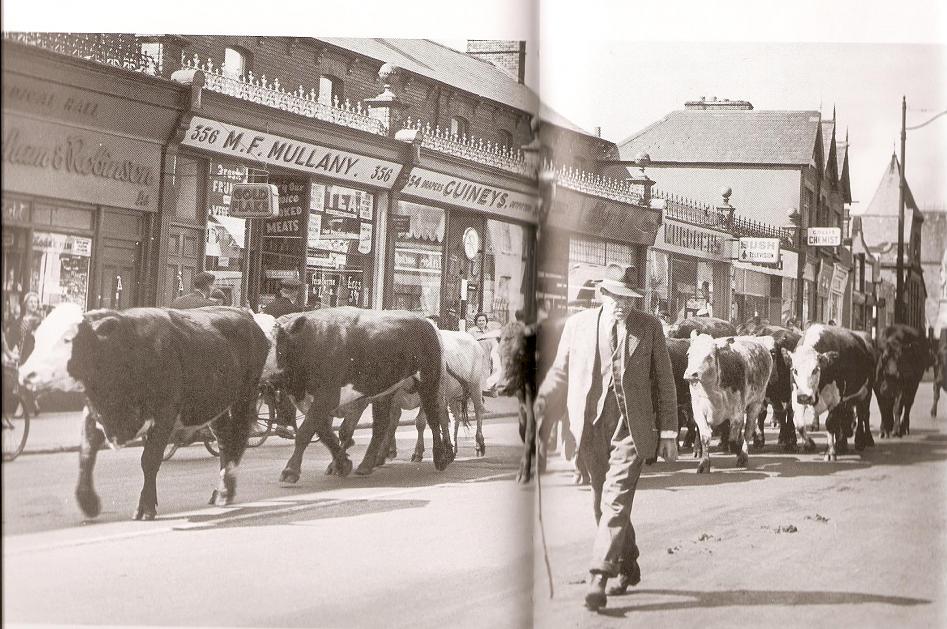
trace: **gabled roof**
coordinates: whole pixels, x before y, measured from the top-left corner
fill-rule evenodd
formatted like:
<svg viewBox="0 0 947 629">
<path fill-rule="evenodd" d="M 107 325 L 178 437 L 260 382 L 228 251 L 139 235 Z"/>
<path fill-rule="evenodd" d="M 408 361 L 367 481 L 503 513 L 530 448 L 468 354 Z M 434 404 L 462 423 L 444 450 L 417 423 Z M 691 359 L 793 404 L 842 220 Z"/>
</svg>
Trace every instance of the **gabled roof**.
<svg viewBox="0 0 947 629">
<path fill-rule="evenodd" d="M 816 111 L 712 110 L 679 110 L 673 112 L 618 144 L 622 161 L 632 161 L 639 152 L 648 152 L 652 163 L 757 164 L 803 166 L 810 163 L 819 137 L 820 113 Z"/>
<path fill-rule="evenodd" d="M 351 38 L 319 38 L 324 42 L 376 60 L 383 63 L 387 62 L 414 73 L 529 113 L 536 113 L 538 109 L 538 98 L 528 87 L 514 80 L 504 72 L 487 61 L 464 53 L 427 39 Z"/>
<path fill-rule="evenodd" d="M 900 186 L 900 165 L 896 155 L 893 154 L 871 201 L 863 210 L 853 210 L 851 214 L 861 216 L 866 241 L 872 248 L 881 246 L 885 243 L 896 243 L 898 239 L 899 190 Z M 923 216 L 919 210 L 909 186 L 905 186 L 905 209 L 903 231 L 905 243 L 910 244 L 914 220 L 923 221 Z M 912 254 L 908 250 L 904 256 L 908 257 Z"/>
<path fill-rule="evenodd" d="M 832 120 L 821 120 L 821 126 L 823 166 L 825 172 L 829 172 L 829 166 L 836 157 L 836 153 L 832 150 L 835 148 L 834 142 L 835 136 L 835 122 L 833 118 Z"/>
<path fill-rule="evenodd" d="M 849 168 L 848 151 L 848 134 L 846 130 L 846 139 L 843 141 L 837 141 L 836 146 L 836 155 L 838 167 L 839 184 L 842 191 L 844 203 L 852 203 Z"/>
</svg>

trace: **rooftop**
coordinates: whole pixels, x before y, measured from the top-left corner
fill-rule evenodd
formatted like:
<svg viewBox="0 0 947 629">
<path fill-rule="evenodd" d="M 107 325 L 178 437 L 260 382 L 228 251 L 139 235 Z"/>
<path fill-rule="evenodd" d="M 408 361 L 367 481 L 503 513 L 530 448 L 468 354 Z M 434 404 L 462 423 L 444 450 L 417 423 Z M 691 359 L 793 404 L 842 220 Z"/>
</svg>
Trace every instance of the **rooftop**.
<svg viewBox="0 0 947 629">
<path fill-rule="evenodd" d="M 686 109 L 674 111 L 618 144 L 622 161 L 632 161 L 639 152 L 648 152 L 653 164 L 667 163 L 690 164 L 757 164 L 802 166 L 810 163 L 819 131 L 821 116 L 818 111 L 807 111 Z"/>
</svg>

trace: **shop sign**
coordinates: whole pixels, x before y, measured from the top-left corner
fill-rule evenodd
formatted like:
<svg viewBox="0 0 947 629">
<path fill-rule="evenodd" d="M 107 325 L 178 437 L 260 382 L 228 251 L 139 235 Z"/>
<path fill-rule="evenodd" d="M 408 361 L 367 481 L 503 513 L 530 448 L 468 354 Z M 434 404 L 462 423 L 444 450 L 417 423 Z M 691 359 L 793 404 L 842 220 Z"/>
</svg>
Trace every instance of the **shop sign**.
<svg viewBox="0 0 947 629">
<path fill-rule="evenodd" d="M 780 241 L 776 238 L 749 238 L 745 237 L 739 239 L 739 250 L 738 259 L 744 262 L 779 263 L 780 245 Z"/>
<path fill-rule="evenodd" d="M 411 217 L 408 215 L 393 215 L 391 219 L 393 230 L 400 236 L 407 236 L 410 232 L 410 222 Z"/>
<path fill-rule="evenodd" d="M 247 182 L 247 168 L 241 164 L 230 162 L 224 162 L 210 159 L 208 180 L 207 203 L 210 215 L 227 215 L 229 210 L 234 184 Z"/>
<path fill-rule="evenodd" d="M 367 254 L 371 252 L 373 228 L 371 222 L 363 222 L 361 225 L 359 241 L 358 247 L 358 251 L 363 254 Z"/>
<path fill-rule="evenodd" d="M 833 275 L 832 286 L 833 292 L 840 293 L 844 292 L 847 283 L 849 270 L 836 262 Z"/>
<path fill-rule="evenodd" d="M 427 251 L 408 249 L 401 249 L 399 248 L 395 250 L 395 271 L 409 271 L 440 274 L 441 270 L 441 253 L 438 251 Z"/>
<path fill-rule="evenodd" d="M 126 208 L 156 210 L 159 179 L 158 146 L 149 142 L 88 131 L 60 124 L 29 119 L 5 113 L 2 140 L 3 183 L 4 191 L 34 194 Z"/>
<path fill-rule="evenodd" d="M 279 206 L 279 197 L 276 184 L 240 183 L 233 186 L 230 203 L 229 216 L 236 218 L 269 218 L 277 215 Z"/>
<path fill-rule="evenodd" d="M 32 247 L 34 251 L 38 250 L 79 256 L 90 257 L 92 250 L 92 239 L 88 238 L 63 234 L 42 232 L 34 232 L 33 237 Z"/>
<path fill-rule="evenodd" d="M 691 253 L 701 252 L 715 256 L 721 256 L 723 248 L 723 239 L 720 235 L 698 229 L 693 228 L 669 221 L 664 225 L 664 242 L 668 245 L 690 250 Z"/>
<path fill-rule="evenodd" d="M 2 220 L 5 222 L 29 222 L 30 218 L 29 203 L 18 199 L 2 198 Z"/>
<path fill-rule="evenodd" d="M 839 227 L 809 227 L 807 233 L 807 244 L 810 246 L 839 246 L 841 243 L 841 231 Z"/>
<path fill-rule="evenodd" d="M 298 270 L 294 269 L 265 269 L 264 274 L 267 279 L 280 279 L 278 280 L 293 278 L 298 278 Z"/>
<path fill-rule="evenodd" d="M 307 185 L 306 180 L 290 179 L 273 179 L 278 192 L 279 200 L 279 205 L 276 217 L 265 221 L 264 236 L 273 237 L 301 237 L 304 206 L 307 201 L 306 197 Z"/>
<path fill-rule="evenodd" d="M 513 219 L 534 223 L 538 222 L 539 206 L 539 198 L 534 196 L 489 185 L 425 169 L 414 168 L 403 190 L 404 193 L 430 200 L 442 202 L 468 209 L 482 211 Z"/>
<path fill-rule="evenodd" d="M 824 261 L 821 261 L 818 277 L 818 291 L 820 295 L 827 295 L 830 291 L 834 270 L 834 264 L 829 264 Z"/>
<path fill-rule="evenodd" d="M 247 159 L 318 175 L 389 189 L 393 186 L 402 167 L 399 163 L 370 157 L 228 124 L 196 116 L 192 120 L 181 144 L 242 159 Z"/>
</svg>

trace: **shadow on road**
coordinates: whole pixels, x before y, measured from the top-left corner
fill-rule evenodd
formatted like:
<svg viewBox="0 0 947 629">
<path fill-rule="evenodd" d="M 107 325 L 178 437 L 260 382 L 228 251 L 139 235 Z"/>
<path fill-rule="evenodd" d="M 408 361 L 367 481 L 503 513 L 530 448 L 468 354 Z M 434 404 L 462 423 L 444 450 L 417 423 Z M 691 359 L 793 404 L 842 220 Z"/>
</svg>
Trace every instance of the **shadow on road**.
<svg viewBox="0 0 947 629">
<path fill-rule="evenodd" d="M 319 520 L 351 517 L 392 512 L 404 509 L 415 509 L 427 506 L 429 500 L 395 499 L 356 499 L 330 504 L 323 500 L 311 501 L 294 506 L 294 510 L 284 513 L 273 514 L 264 510 L 255 517 L 248 513 L 241 519 L 228 519 L 241 512 L 238 510 L 225 516 L 223 521 L 215 525 L 216 529 L 242 527 L 279 526 Z M 199 521 L 214 524 L 214 516 L 191 517 L 188 522 L 195 523 Z"/>
<path fill-rule="evenodd" d="M 622 618 L 631 612 L 684 610 L 699 608 L 765 606 L 822 605 L 864 604 L 883 604 L 901 606 L 913 606 L 932 603 L 930 600 L 852 592 L 822 591 L 746 590 L 701 591 L 691 590 L 654 589 L 635 589 L 627 601 L 642 595 L 681 597 L 688 599 L 662 602 L 644 602 L 638 605 L 631 604 L 620 607 L 611 607 L 598 611 L 603 615 Z"/>
</svg>

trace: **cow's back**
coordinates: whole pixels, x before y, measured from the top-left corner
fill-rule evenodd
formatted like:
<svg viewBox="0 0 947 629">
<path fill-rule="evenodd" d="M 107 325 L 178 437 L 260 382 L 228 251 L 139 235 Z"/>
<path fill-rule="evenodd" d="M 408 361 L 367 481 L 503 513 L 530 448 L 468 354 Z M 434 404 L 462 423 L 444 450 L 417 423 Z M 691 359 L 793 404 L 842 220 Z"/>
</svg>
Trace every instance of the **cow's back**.
<svg viewBox="0 0 947 629">
<path fill-rule="evenodd" d="M 736 326 L 725 320 L 712 317 L 691 317 L 671 326 L 669 330 L 668 336 L 672 338 L 678 338 L 683 339 L 690 338 L 692 332 L 696 330 L 698 334 L 707 334 L 715 338 L 719 338 L 729 336 L 733 336 L 737 334 Z"/>
</svg>

